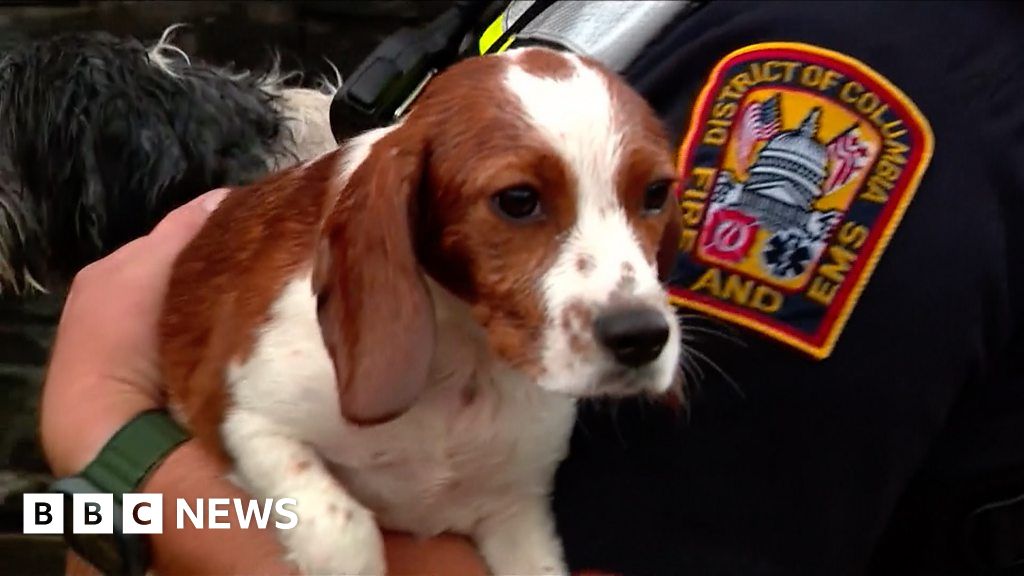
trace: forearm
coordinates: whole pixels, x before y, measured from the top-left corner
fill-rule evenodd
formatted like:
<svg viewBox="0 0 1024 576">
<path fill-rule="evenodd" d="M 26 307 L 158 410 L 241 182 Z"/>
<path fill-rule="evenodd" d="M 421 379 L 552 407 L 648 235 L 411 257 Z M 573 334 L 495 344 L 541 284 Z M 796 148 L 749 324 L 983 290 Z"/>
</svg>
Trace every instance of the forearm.
<svg viewBox="0 0 1024 576">
<path fill-rule="evenodd" d="M 195 441 L 189 441 L 178 448 L 157 468 L 140 489 L 141 492 L 160 493 L 164 497 L 164 533 L 151 536 L 152 567 L 159 576 L 192 575 L 225 576 L 231 574 L 288 574 L 297 573 L 296 569 L 282 559 L 283 549 L 275 538 L 273 523 L 263 530 L 251 525 L 249 529 L 242 529 L 230 514 L 226 520 L 232 526 L 228 529 L 197 529 L 187 521 L 181 529 L 175 527 L 176 500 L 181 497 L 194 506 L 196 499 L 225 498 L 251 498 L 226 479 L 227 469 Z"/>
</svg>

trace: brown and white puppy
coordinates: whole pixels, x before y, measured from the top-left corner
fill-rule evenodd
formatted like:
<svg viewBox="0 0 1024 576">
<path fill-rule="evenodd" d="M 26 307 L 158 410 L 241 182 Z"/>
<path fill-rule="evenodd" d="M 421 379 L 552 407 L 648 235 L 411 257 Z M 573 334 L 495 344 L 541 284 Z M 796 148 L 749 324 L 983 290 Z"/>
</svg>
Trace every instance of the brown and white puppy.
<svg viewBox="0 0 1024 576">
<path fill-rule="evenodd" d="M 639 95 L 595 62 L 539 47 L 462 61 L 432 80 L 406 117 L 396 125 L 362 134 L 335 151 L 228 197 L 177 261 L 162 323 L 163 366 L 174 408 L 191 431 L 230 461 L 241 484 L 259 498 L 295 498 L 298 524 L 278 533 L 294 562 L 307 573 L 384 573 L 380 526 L 425 535 L 453 532 L 473 537 L 490 568 L 501 575 L 567 572 L 548 502 L 555 469 L 566 453 L 578 397 L 661 394 L 679 374 L 679 328 L 659 278 L 673 259 L 678 236 L 673 157 L 659 121 Z"/>
</svg>

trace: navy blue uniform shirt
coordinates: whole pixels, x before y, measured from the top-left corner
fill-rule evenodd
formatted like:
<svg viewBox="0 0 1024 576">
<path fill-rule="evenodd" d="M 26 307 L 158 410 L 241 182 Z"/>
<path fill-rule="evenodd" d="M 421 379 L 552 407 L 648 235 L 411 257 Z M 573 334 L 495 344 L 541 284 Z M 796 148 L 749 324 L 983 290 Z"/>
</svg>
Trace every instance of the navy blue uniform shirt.
<svg viewBox="0 0 1024 576">
<path fill-rule="evenodd" d="M 978 538 L 964 537 L 967 513 L 989 500 L 1024 494 L 1024 336 L 1021 332 L 1024 255 L 1024 9 L 1010 3 L 816 2 L 713 2 L 664 30 L 625 74 L 659 112 L 682 151 L 688 132 L 693 140 L 681 159 L 693 222 L 672 284 L 698 306 L 679 306 L 684 330 L 691 330 L 688 408 L 680 414 L 647 402 L 583 406 L 570 457 L 560 470 L 554 501 L 571 566 L 643 574 L 741 575 L 982 574 L 981 568 L 963 563 Z M 1020 537 L 1024 526 L 1007 526 L 992 538 Z"/>
</svg>

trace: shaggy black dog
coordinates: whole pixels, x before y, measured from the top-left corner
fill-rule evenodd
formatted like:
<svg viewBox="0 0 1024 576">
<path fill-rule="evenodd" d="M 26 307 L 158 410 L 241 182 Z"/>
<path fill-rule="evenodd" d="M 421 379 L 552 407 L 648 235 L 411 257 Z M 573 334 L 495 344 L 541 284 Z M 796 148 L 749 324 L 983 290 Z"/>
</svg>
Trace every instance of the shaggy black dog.
<svg viewBox="0 0 1024 576">
<path fill-rule="evenodd" d="M 148 231 L 170 210 L 215 187 L 251 182 L 272 170 L 316 156 L 333 146 L 328 117 L 332 86 L 325 85 L 319 89 L 285 88 L 285 78 L 274 68 L 264 75 L 233 71 L 194 62 L 167 41 L 171 28 L 154 46 L 101 33 L 64 35 L 5 48 L 0 58 L 0 293 L 19 294 L 63 288 L 80 268 Z"/>
</svg>

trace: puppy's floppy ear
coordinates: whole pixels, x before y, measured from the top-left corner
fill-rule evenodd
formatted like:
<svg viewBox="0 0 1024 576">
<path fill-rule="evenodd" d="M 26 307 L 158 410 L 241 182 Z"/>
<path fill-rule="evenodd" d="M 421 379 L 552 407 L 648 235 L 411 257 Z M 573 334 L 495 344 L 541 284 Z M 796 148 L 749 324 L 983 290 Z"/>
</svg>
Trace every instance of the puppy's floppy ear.
<svg viewBox="0 0 1024 576">
<path fill-rule="evenodd" d="M 346 420 L 361 424 L 383 423 L 402 414 L 413 404 L 427 381 L 435 340 L 433 305 L 413 247 L 417 192 L 423 172 L 424 154 L 422 144 L 402 141 L 396 132 L 376 142 L 366 160 L 355 169 L 328 215 L 318 239 L 313 272 L 313 290 L 317 297 L 317 311 L 324 342 L 334 363 L 342 415 Z"/>
<path fill-rule="evenodd" d="M 679 187 L 677 184 L 672 191 L 666 210 L 667 224 L 660 240 L 657 256 L 658 275 L 661 282 L 667 283 L 676 265 L 681 232 L 681 211 L 678 198 Z"/>
</svg>

